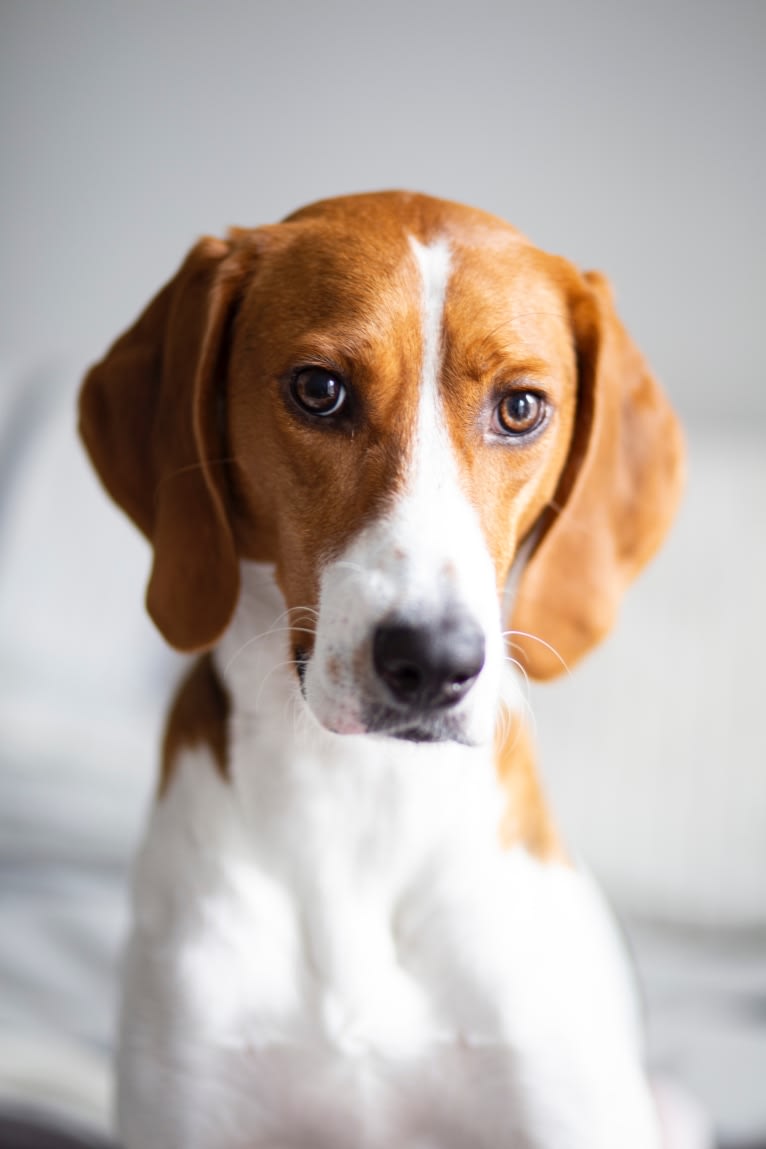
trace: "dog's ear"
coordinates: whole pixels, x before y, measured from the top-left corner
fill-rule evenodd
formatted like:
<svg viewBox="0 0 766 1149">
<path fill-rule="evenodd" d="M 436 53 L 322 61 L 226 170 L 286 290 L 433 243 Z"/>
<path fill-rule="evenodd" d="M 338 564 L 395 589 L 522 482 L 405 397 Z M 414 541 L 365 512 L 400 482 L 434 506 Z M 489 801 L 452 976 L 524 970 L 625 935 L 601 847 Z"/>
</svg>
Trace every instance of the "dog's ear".
<svg viewBox="0 0 766 1149">
<path fill-rule="evenodd" d="M 660 545 L 673 518 L 682 488 L 684 452 L 680 427 L 672 409 L 615 312 L 608 283 L 599 273 L 589 272 L 571 306 L 579 374 L 576 424 L 568 460 L 552 506 L 540 527 L 537 545 L 520 577 L 511 617 L 511 652 L 533 678 L 550 679 L 574 663 L 605 636 L 615 620 L 622 592 Z"/>
<path fill-rule="evenodd" d="M 252 249 L 233 236 L 231 242 L 207 238 L 197 242 L 174 278 L 155 297 L 132 328 L 122 335 L 85 379 L 80 396 L 80 432 L 105 487 L 154 545 L 154 561 L 147 592 L 147 608 L 158 627 L 172 645 L 187 652 L 211 647 L 230 620 L 239 592 L 238 558 L 227 515 L 225 477 L 226 444 L 222 416 L 229 336 L 237 303 L 252 262 Z"/>
</svg>

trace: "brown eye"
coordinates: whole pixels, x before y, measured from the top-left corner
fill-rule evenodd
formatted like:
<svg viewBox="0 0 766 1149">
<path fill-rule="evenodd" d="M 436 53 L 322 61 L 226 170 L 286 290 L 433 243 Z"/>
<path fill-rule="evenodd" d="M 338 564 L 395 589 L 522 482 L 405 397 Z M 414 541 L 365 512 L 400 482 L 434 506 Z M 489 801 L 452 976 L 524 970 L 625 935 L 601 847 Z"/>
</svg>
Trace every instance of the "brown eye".
<svg viewBox="0 0 766 1149">
<path fill-rule="evenodd" d="M 346 386 L 338 374 L 322 368 L 312 367 L 299 371 L 293 378 L 291 386 L 291 394 L 297 405 L 310 414 L 322 417 L 337 414 L 345 404 L 347 396 Z"/>
<path fill-rule="evenodd" d="M 515 391 L 505 396 L 500 402 L 496 410 L 499 429 L 504 435 L 521 436 L 529 434 L 541 426 L 547 414 L 547 406 L 544 397 L 533 391 Z"/>
</svg>

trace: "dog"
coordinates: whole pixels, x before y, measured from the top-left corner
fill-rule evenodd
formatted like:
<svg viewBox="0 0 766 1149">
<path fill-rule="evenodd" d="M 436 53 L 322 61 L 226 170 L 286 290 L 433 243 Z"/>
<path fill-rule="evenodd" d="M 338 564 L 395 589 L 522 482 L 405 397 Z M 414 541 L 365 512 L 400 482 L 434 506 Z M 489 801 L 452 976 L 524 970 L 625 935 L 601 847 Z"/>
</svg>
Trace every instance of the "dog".
<svg viewBox="0 0 766 1149">
<path fill-rule="evenodd" d="M 510 225 L 481 211 L 414 193 L 387 192 L 324 200 L 271 225 L 198 241 L 175 276 L 85 378 L 80 401 L 80 431 L 102 482 L 154 547 L 146 605 L 172 646 L 199 655 L 176 697 L 166 730 L 157 800 L 135 874 L 133 931 L 126 960 L 118 1069 L 118 1126 L 124 1149 L 657 1149 L 661 1134 L 642 1063 L 639 1016 L 617 933 L 592 881 L 569 859 L 535 773 L 522 676 L 545 680 L 571 667 L 609 631 L 625 587 L 656 551 L 671 522 L 682 485 L 683 452 L 678 420 L 617 316 L 606 278 L 538 250 Z"/>
</svg>

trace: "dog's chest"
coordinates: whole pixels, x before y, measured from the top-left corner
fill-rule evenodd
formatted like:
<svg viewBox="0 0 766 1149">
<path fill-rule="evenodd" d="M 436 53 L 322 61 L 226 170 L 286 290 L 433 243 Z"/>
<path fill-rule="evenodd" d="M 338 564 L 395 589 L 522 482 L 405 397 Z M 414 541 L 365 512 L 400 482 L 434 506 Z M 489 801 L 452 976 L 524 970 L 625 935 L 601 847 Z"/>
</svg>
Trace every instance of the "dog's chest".
<svg viewBox="0 0 766 1149">
<path fill-rule="evenodd" d="M 541 864 L 521 850 L 503 850 L 499 831 L 502 808 L 490 757 L 455 747 L 397 747 L 392 759 L 390 742 L 348 738 L 323 758 L 313 730 L 255 736 L 244 719 L 235 732 L 230 779 L 222 779 L 204 747 L 183 752 L 173 784 L 155 813 L 137 875 L 136 922 L 127 975 L 120 1093 L 125 1122 L 170 1122 L 166 1141 L 147 1125 L 153 1144 L 195 1149 L 311 1144 L 315 1146 L 479 1146 L 556 1144 L 548 1095 L 555 1082 L 558 1111 L 576 1097 L 584 1135 L 569 1144 L 594 1146 L 593 1129 L 612 1120 L 611 1090 L 630 1111 L 635 1108 L 631 1008 L 612 934 L 590 885 L 566 867 Z M 168 1074 L 148 1080 L 140 1059 L 147 1048 Z M 225 1096 L 228 1133 L 204 1130 Z M 624 1051 L 605 1068 L 601 1049 Z M 248 769 L 240 769 L 236 747 L 247 753 Z"/>
<path fill-rule="evenodd" d="M 256 1046 L 293 1041 L 317 1041 L 343 1049 L 408 1049 L 461 1028 L 459 982 L 473 982 L 479 946 L 496 949 L 502 918 L 494 909 L 536 864 L 523 855 L 507 855 L 500 846 L 501 798 L 487 755 L 450 747 L 423 748 L 361 738 L 335 739 L 331 756 L 317 751 L 314 734 L 285 740 L 282 733 L 253 737 L 242 720 L 235 735 L 230 778 L 222 779 L 204 747 L 182 751 L 171 789 L 157 807 L 139 868 L 137 898 L 137 937 L 170 939 L 192 1002 L 204 1003 L 199 1020 Z"/>
</svg>

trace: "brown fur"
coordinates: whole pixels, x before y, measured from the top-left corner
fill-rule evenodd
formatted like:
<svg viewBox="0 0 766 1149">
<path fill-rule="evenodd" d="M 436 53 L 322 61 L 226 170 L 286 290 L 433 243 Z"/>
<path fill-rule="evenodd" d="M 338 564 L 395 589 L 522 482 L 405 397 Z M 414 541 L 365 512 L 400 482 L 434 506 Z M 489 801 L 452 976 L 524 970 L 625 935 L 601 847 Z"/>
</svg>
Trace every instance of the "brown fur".
<svg viewBox="0 0 766 1149">
<path fill-rule="evenodd" d="M 537 773 L 534 743 L 526 723 L 517 715 L 513 715 L 508 724 L 499 731 L 496 741 L 496 761 L 498 773 L 507 795 L 506 813 L 500 830 L 502 843 L 507 849 L 521 844 L 533 855 L 543 860 L 567 861 L 566 855 L 554 822 L 550 814 Z"/>
<path fill-rule="evenodd" d="M 159 792 L 160 796 L 165 793 L 172 777 L 174 764 L 181 749 L 202 744 L 210 750 L 217 767 L 223 777 L 227 777 L 228 749 L 228 722 L 230 707 L 229 697 L 216 672 L 210 656 L 204 656 L 195 663 L 182 682 L 173 703 L 164 735 Z"/>
</svg>

